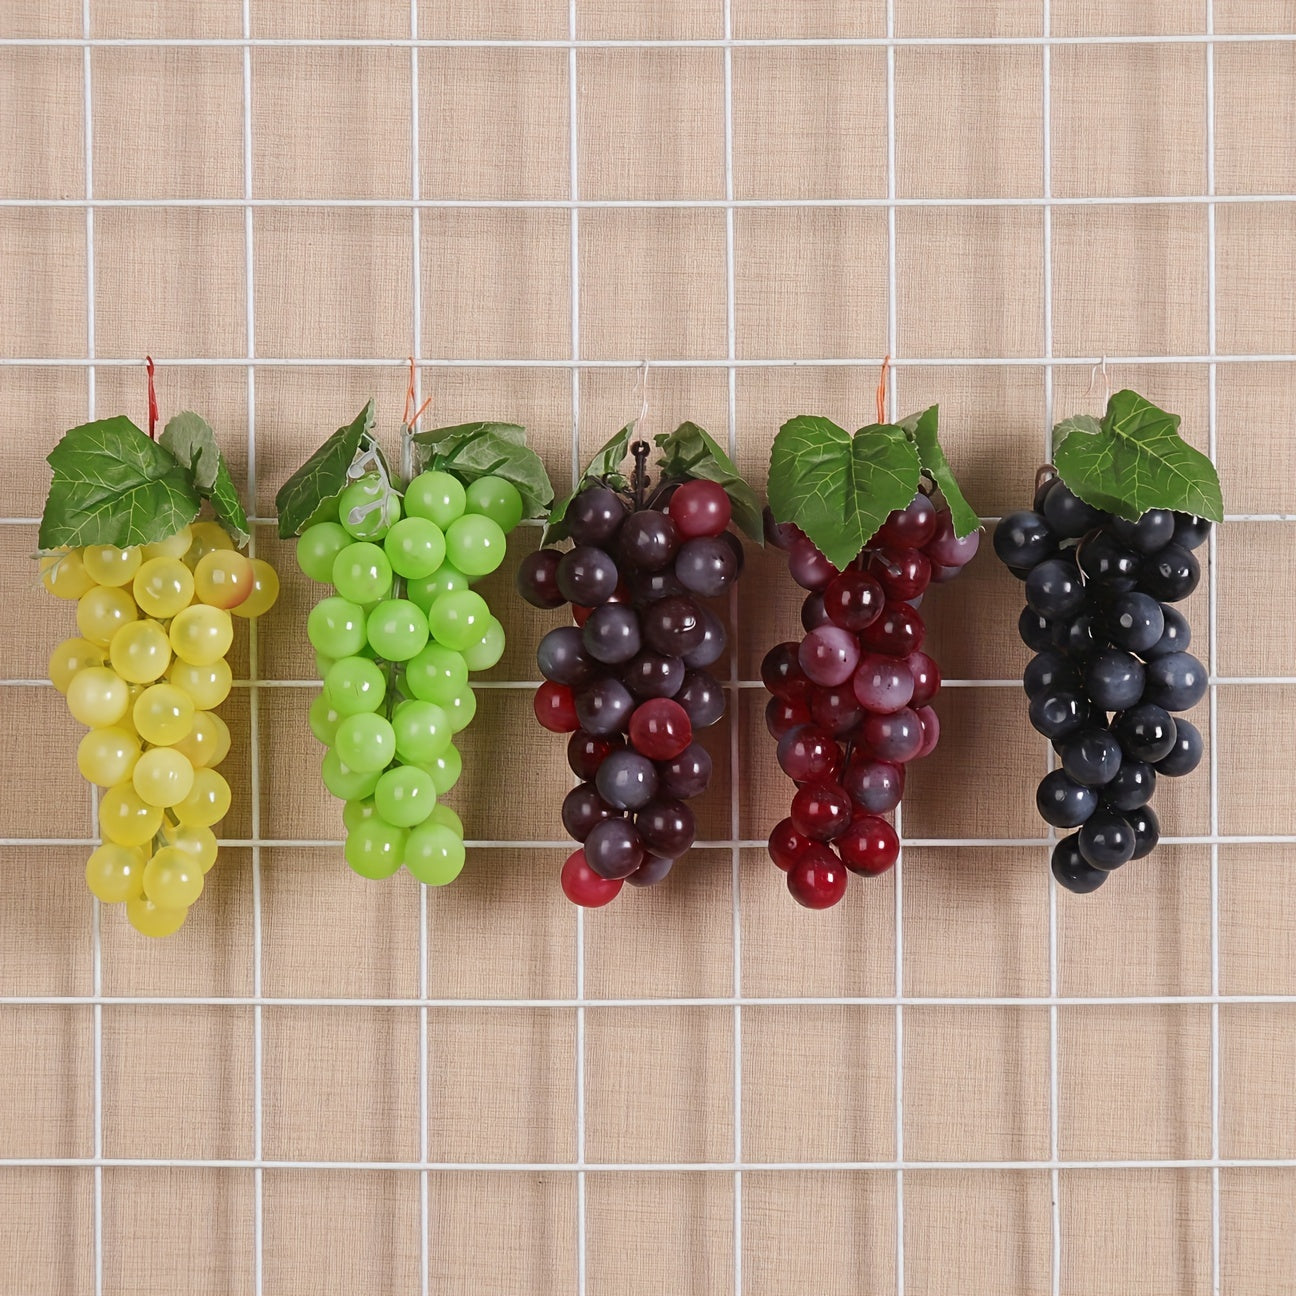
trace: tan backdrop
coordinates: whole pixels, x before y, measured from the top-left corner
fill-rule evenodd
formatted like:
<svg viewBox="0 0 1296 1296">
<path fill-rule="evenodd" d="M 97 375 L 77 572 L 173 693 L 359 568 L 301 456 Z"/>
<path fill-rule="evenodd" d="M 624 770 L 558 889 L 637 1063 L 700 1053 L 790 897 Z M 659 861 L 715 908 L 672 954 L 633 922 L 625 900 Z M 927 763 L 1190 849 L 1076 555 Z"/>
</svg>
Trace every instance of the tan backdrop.
<svg viewBox="0 0 1296 1296">
<path fill-rule="evenodd" d="M 522 0 L 48 0 L 0 5 L 0 406 L 4 411 L 3 897 L 0 928 L 0 1291 L 48 1296 L 522 1293 L 1262 1295 L 1296 1291 L 1296 956 L 1291 913 L 1293 665 L 1296 303 L 1296 12 L 1289 0 Z M 274 491 L 307 451 L 371 396 L 394 433 L 412 351 L 433 425 L 486 416 L 525 422 L 555 481 L 638 409 L 637 370 L 649 358 L 647 432 L 693 417 L 726 440 L 759 485 L 779 421 L 801 411 L 866 423 L 881 355 L 891 351 L 896 412 L 940 401 L 952 458 L 987 518 L 1026 503 L 1052 420 L 1102 406 L 1102 374 L 1182 413 L 1188 437 L 1217 453 L 1230 515 L 1190 612 L 1216 685 L 1194 717 L 1214 742 L 1210 767 L 1157 795 L 1168 843 L 1088 900 L 1053 891 L 1032 791 L 1047 759 L 1017 690 L 1019 589 L 988 554 L 924 607 L 946 676 L 943 747 L 911 775 L 902 867 L 821 916 L 798 910 L 759 846 L 788 800 L 752 685 L 763 649 L 796 629 L 796 598 L 778 557 L 753 553 L 737 602 L 731 717 L 708 738 L 719 769 L 697 848 L 667 886 L 582 917 L 559 894 L 563 746 L 530 719 L 533 642 L 553 620 L 518 603 L 507 572 L 487 582 L 511 635 L 467 738 L 459 806 L 474 842 L 463 879 L 443 892 L 349 874 L 305 719 L 313 669 L 302 626 L 312 595 L 272 528 Z M 204 410 L 256 502 L 258 548 L 286 577 L 283 601 L 240 653 L 228 846 L 187 929 L 154 945 L 90 903 L 80 874 L 94 820 L 73 760 L 77 731 L 42 675 L 72 616 L 38 590 L 29 558 L 48 473 L 41 459 L 63 429 L 94 414 L 145 415 L 144 352 L 157 356 L 163 411 Z"/>
</svg>

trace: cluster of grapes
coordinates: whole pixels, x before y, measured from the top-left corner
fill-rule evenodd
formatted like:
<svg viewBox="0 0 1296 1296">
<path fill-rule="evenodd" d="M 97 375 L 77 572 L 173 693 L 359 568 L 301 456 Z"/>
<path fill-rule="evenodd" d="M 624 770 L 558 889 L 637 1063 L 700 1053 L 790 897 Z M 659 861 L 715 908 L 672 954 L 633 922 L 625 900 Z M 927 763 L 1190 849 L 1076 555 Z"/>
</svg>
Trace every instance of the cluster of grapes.
<svg viewBox="0 0 1296 1296">
<path fill-rule="evenodd" d="M 894 810 L 903 796 L 905 763 L 928 755 L 938 742 L 939 720 L 931 705 L 942 680 L 936 663 L 922 649 L 926 629 L 918 609 L 929 583 L 951 580 L 978 551 L 979 531 L 957 538 L 948 508 L 938 508 L 921 492 L 904 509 L 896 509 L 846 570 L 837 570 L 797 526 L 775 523 L 767 511 L 767 533 L 772 543 L 787 550 L 790 574 L 808 593 L 800 614 L 806 637 L 774 646 L 762 662 L 762 680 L 772 696 L 766 708 L 767 729 L 778 742 L 778 764 L 797 785 L 790 814 L 774 827 L 767 846 L 774 863 L 787 873 L 788 891 L 804 907 L 821 910 L 839 902 L 846 892 L 845 870 L 872 877 L 891 869 L 899 854 L 899 840 L 893 825 L 882 816 Z"/>
<path fill-rule="evenodd" d="M 1077 830 L 1056 843 L 1051 871 L 1061 885 L 1078 894 L 1093 892 L 1119 866 L 1150 854 L 1160 838 L 1158 819 L 1149 804 L 1158 777 L 1190 774 L 1201 760 L 1204 744 L 1195 724 L 1169 713 L 1191 709 L 1207 691 L 1207 670 L 1187 649 L 1192 634 L 1186 618 L 1171 605 L 1193 593 L 1202 575 L 1193 551 L 1209 536 L 1210 522 L 1198 517 L 1154 508 L 1132 522 L 1083 503 L 1059 478 L 1049 477 L 1037 492 L 1034 509 L 1005 516 L 997 527 L 993 541 L 999 558 L 1025 583 L 1026 605 L 1018 624 L 1022 640 L 1035 654 L 1023 674 L 1032 725 L 1052 742 L 1062 767 L 1046 774 L 1037 791 L 1038 813 L 1053 827 Z"/>
<path fill-rule="evenodd" d="M 76 720 L 90 728 L 78 746 L 77 764 L 85 779 L 106 789 L 98 806 L 103 843 L 89 857 L 85 875 L 90 892 L 105 903 L 125 903 L 128 921 L 145 936 L 166 936 L 180 929 L 218 855 L 213 826 L 226 814 L 232 797 L 228 783 L 215 768 L 230 750 L 230 731 L 215 711 L 231 690 L 232 676 L 226 657 L 235 636 L 231 614 L 250 619 L 264 614 L 274 603 L 280 586 L 273 567 L 239 553 L 223 528 L 207 520 L 184 527 L 165 540 L 140 547 L 93 545 L 49 555 L 41 563 L 42 584 L 57 597 L 77 600 L 76 620 L 79 636 L 58 644 L 49 661 L 49 675 Z"/>
<path fill-rule="evenodd" d="M 506 645 L 503 627 L 471 583 L 495 570 L 505 556 L 506 536 L 521 520 L 524 504 L 515 486 L 498 476 L 482 476 L 466 487 L 451 473 L 429 470 L 414 477 L 401 497 L 379 471 L 359 477 L 338 496 L 334 514 L 304 529 L 297 544 L 297 560 L 305 575 L 336 590 L 313 607 L 306 626 L 324 688 L 310 707 L 310 729 L 327 748 L 321 773 L 328 791 L 344 801 L 345 859 L 360 876 L 388 878 L 403 866 L 425 885 L 443 885 L 457 877 L 465 862 L 464 829 L 457 813 L 438 802 L 459 780 L 463 761 L 452 740 L 473 718 L 477 705 L 468 674 L 497 664 Z"/>
<path fill-rule="evenodd" d="M 550 630 L 538 645 L 537 660 L 544 679 L 533 700 L 536 717 L 547 730 L 569 734 L 568 761 L 580 783 L 566 796 L 561 813 L 566 830 L 582 846 L 567 858 L 560 877 L 564 893 L 576 904 L 592 908 L 612 901 L 627 880 L 638 887 L 659 883 L 695 840 L 695 820 L 685 801 L 706 791 L 713 761 L 694 733 L 719 721 L 726 707 L 722 685 L 707 669 L 725 652 L 727 635 L 721 619 L 699 599 L 720 596 L 739 575 L 744 561 L 740 541 L 728 529 L 732 505 L 724 489 L 711 481 L 696 479 L 664 487 L 648 505 L 631 508 L 613 488 L 590 484 L 572 499 L 565 518 L 574 547 L 566 553 L 546 547 L 528 556 L 518 571 L 518 591 L 531 604 L 550 610 L 571 602 L 575 624 Z"/>
</svg>

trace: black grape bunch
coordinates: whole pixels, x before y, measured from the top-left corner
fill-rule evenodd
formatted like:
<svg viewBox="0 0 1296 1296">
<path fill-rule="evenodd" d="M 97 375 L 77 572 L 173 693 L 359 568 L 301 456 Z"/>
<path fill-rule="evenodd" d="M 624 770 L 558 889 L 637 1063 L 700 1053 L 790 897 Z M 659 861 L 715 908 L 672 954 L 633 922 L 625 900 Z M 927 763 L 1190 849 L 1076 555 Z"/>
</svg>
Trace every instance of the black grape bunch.
<svg viewBox="0 0 1296 1296">
<path fill-rule="evenodd" d="M 648 442 L 630 442 L 631 424 L 604 446 L 586 470 L 574 494 L 553 510 L 542 548 L 525 558 L 517 575 L 517 591 L 532 605 L 549 610 L 571 605 L 572 623 L 548 631 L 536 648 L 542 681 L 533 700 L 537 721 L 551 732 L 567 734 L 567 761 L 578 782 L 562 803 L 562 824 L 578 846 L 562 866 L 560 882 L 569 900 L 582 907 L 600 907 L 618 896 L 625 881 L 642 888 L 660 883 L 695 841 L 695 818 L 687 802 L 707 791 L 713 759 L 698 735 L 723 717 L 725 690 L 712 669 L 728 647 L 724 620 L 709 602 L 725 595 L 743 570 L 743 549 L 730 521 L 760 537 L 760 507 L 720 447 L 698 426 L 688 423 L 656 440 L 660 453 L 655 484 L 647 476 Z M 619 469 L 628 449 L 635 463 L 628 481 Z M 565 553 L 549 542 L 566 538 L 573 544 Z"/>
<path fill-rule="evenodd" d="M 1034 655 L 1022 673 L 1032 726 L 1051 741 L 1058 764 L 1039 783 L 1035 801 L 1045 823 L 1066 832 L 1053 849 L 1051 867 L 1058 884 L 1079 895 L 1095 891 L 1118 868 L 1151 855 L 1162 832 L 1151 802 L 1159 778 L 1188 776 L 1203 759 L 1203 735 L 1185 714 L 1201 702 L 1208 689 L 1208 670 L 1192 651 L 1191 625 L 1177 605 L 1190 596 L 1203 578 L 1199 552 L 1223 512 L 1218 479 L 1209 460 L 1178 437 L 1178 420 L 1129 390 L 1113 395 L 1103 422 L 1087 417 L 1068 420 L 1055 433 L 1055 463 L 1040 470 L 1032 509 L 1005 515 L 994 532 L 997 556 L 1024 582 L 1026 604 L 1019 621 L 1020 637 Z"/>
<path fill-rule="evenodd" d="M 768 851 L 796 902 L 809 909 L 827 909 L 845 897 L 848 871 L 867 879 L 892 869 L 900 854 L 900 837 L 888 818 L 902 801 L 907 763 L 928 756 L 937 745 L 941 725 L 932 704 L 942 683 L 938 664 L 924 649 L 925 627 L 920 608 L 929 585 L 953 580 L 978 551 L 979 518 L 964 499 L 937 443 L 937 407 L 894 425 L 885 423 L 881 388 L 877 423 L 850 435 L 823 417 L 801 416 L 786 423 L 774 441 L 769 482 L 771 544 L 787 551 L 789 575 L 807 592 L 800 611 L 804 637 L 774 645 L 762 661 L 762 680 L 771 695 L 765 715 L 781 769 L 797 785 L 788 815 L 773 826 Z"/>
</svg>

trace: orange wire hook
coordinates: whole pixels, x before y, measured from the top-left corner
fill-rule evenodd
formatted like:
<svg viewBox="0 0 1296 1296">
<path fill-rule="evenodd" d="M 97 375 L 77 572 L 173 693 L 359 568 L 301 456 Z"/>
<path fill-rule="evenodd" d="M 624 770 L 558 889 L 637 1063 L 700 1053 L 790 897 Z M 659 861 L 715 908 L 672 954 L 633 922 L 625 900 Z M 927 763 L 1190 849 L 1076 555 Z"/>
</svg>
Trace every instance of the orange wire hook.
<svg viewBox="0 0 1296 1296">
<path fill-rule="evenodd" d="M 877 415 L 876 422 L 883 425 L 886 421 L 886 392 L 888 371 L 890 367 L 891 358 L 888 353 L 883 360 L 879 382 L 876 391 L 876 411 Z"/>
<path fill-rule="evenodd" d="M 156 440 L 156 425 L 159 417 L 157 397 L 155 387 L 155 365 L 150 355 L 146 357 L 147 386 L 148 396 L 148 432 L 150 439 Z"/>
</svg>

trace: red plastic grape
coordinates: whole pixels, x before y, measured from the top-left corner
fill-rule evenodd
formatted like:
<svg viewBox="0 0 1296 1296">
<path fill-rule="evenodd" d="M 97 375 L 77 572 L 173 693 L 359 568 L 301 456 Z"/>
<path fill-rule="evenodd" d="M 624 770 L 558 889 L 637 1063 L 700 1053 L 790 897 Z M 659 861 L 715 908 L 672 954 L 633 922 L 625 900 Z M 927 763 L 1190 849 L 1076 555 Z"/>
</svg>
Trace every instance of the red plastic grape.
<svg viewBox="0 0 1296 1296">
<path fill-rule="evenodd" d="M 813 843 L 812 839 L 799 832 L 789 817 L 780 821 L 771 832 L 768 841 L 768 851 L 773 862 L 784 872 L 789 871 Z"/>
<path fill-rule="evenodd" d="M 825 613 L 833 624 L 852 632 L 859 632 L 872 622 L 881 613 L 885 600 L 883 590 L 877 581 L 867 573 L 851 569 L 834 577 L 825 590 L 823 596 Z"/>
<path fill-rule="evenodd" d="M 789 571 L 796 583 L 809 590 L 824 590 L 838 573 L 838 569 L 826 558 L 808 538 L 802 538 L 793 542 L 789 549 Z"/>
<path fill-rule="evenodd" d="M 583 850 L 577 850 L 568 857 L 561 870 L 561 887 L 570 901 L 583 907 L 594 908 L 606 905 L 618 895 L 623 885 L 623 879 L 603 879 L 588 866 Z"/>
<path fill-rule="evenodd" d="M 893 810 L 899 803 L 904 792 L 905 774 L 903 766 L 856 755 L 848 764 L 842 775 L 841 782 L 855 804 L 866 812 L 880 814 Z"/>
<path fill-rule="evenodd" d="M 619 735 L 597 736 L 578 729 L 570 737 L 567 750 L 569 766 L 574 774 L 583 781 L 593 780 L 600 764 L 611 752 L 625 746 Z"/>
<path fill-rule="evenodd" d="M 860 634 L 860 643 L 865 649 L 897 657 L 906 657 L 920 649 L 925 635 L 925 625 L 919 612 L 905 603 L 889 603 L 884 609 L 882 615 Z"/>
<path fill-rule="evenodd" d="M 933 564 L 940 567 L 963 567 L 976 555 L 980 541 L 980 530 L 974 530 L 968 535 L 960 539 L 955 536 L 949 510 L 940 510 L 936 532 L 923 548 Z"/>
<path fill-rule="evenodd" d="M 852 681 L 853 694 L 861 707 L 874 714 L 890 714 L 910 704 L 914 690 L 914 682 L 906 661 L 876 653 L 867 653 L 861 659 Z"/>
<path fill-rule="evenodd" d="M 631 743 L 639 752 L 655 761 L 670 760 L 686 749 L 692 740 L 692 726 L 687 713 L 679 703 L 671 699 L 657 698 L 641 703 L 631 714 L 628 728 Z"/>
<path fill-rule="evenodd" d="M 767 652 L 761 664 L 761 678 L 767 690 L 776 697 L 788 699 L 805 697 L 808 687 L 808 681 L 798 659 L 798 645 L 790 640 L 776 645 Z"/>
<path fill-rule="evenodd" d="M 850 683 L 828 688 L 815 688 L 810 695 L 810 715 L 816 725 L 832 733 L 834 737 L 842 738 L 852 733 L 863 718 L 863 713 Z"/>
<path fill-rule="evenodd" d="M 936 712 L 930 707 L 921 707 L 916 712 L 922 725 L 923 735 L 923 743 L 913 759 L 920 759 L 930 754 L 935 748 L 939 740 L 940 732 L 940 723 Z"/>
<path fill-rule="evenodd" d="M 872 815 L 865 815 L 854 819 L 835 843 L 846 867 L 857 874 L 874 876 L 885 872 L 894 866 L 899 854 L 899 839 L 892 825 L 882 818 Z"/>
<path fill-rule="evenodd" d="M 931 561 L 921 550 L 913 548 L 875 550 L 870 558 L 868 570 L 882 588 L 888 600 L 905 601 L 918 597 L 925 591 L 931 580 Z"/>
<path fill-rule="evenodd" d="M 765 716 L 767 730 L 775 740 L 781 739 L 790 729 L 811 723 L 812 717 L 805 701 L 801 700 L 791 701 L 772 696 L 766 705 Z"/>
<path fill-rule="evenodd" d="M 834 777 L 841 764 L 842 750 L 829 734 L 811 726 L 799 726 L 787 732 L 778 742 L 777 756 L 781 769 L 796 783 L 815 781 Z"/>
<path fill-rule="evenodd" d="M 699 479 L 682 483 L 672 496 L 668 511 L 681 536 L 686 539 L 703 536 L 717 536 L 728 526 L 731 516 L 731 503 L 723 487 L 714 482 Z"/>
<path fill-rule="evenodd" d="M 891 763 L 904 763 L 915 758 L 923 746 L 924 732 L 922 721 L 914 711 L 907 707 L 888 715 L 867 715 L 861 727 L 861 738 L 870 751 L 879 759 Z"/>
<path fill-rule="evenodd" d="M 822 841 L 831 840 L 840 834 L 851 822 L 851 802 L 844 789 L 839 785 L 816 781 L 799 788 L 792 801 L 790 818 L 797 831 L 810 838 Z"/>
<path fill-rule="evenodd" d="M 859 643 L 850 632 L 834 625 L 824 625 L 810 632 L 802 642 L 798 651 L 798 659 L 802 670 L 811 681 L 821 686 L 834 686 L 843 684 L 851 678 L 858 664 L 860 656 Z"/>
<path fill-rule="evenodd" d="M 939 691 L 942 677 L 937 663 L 925 653 L 918 651 L 909 655 L 905 661 L 914 682 L 914 690 L 910 703 L 915 709 L 923 707 L 933 700 Z"/>
<path fill-rule="evenodd" d="M 535 716 L 541 725 L 552 732 L 565 733 L 573 732 L 579 727 L 572 689 L 545 680 L 537 689 L 533 704 Z"/>
<path fill-rule="evenodd" d="M 938 523 L 937 510 L 928 497 L 919 492 L 906 508 L 892 511 L 874 538 L 873 543 L 897 548 L 902 547 L 922 548 L 935 535 Z"/>
<path fill-rule="evenodd" d="M 826 909 L 839 902 L 845 894 L 847 882 L 846 870 L 840 859 L 827 847 L 815 843 L 808 848 L 787 873 L 787 887 L 792 896 L 800 905 L 813 910 Z"/>
</svg>

